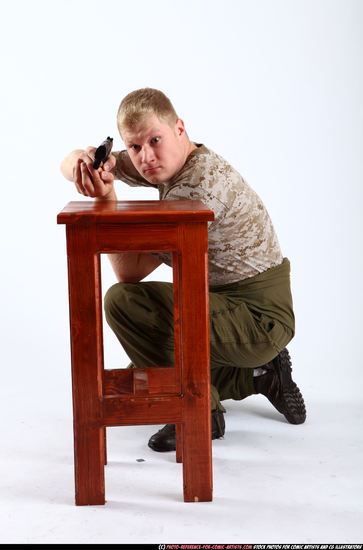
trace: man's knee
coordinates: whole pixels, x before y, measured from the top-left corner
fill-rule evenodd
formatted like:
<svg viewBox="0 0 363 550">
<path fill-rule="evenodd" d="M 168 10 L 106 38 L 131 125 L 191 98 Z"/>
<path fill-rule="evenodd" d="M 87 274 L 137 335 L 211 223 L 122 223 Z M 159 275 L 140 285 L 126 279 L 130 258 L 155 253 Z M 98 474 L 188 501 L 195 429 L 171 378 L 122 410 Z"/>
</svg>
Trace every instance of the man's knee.
<svg viewBox="0 0 363 550">
<path fill-rule="evenodd" d="M 118 317 L 121 311 L 125 312 L 130 307 L 131 303 L 130 297 L 133 292 L 134 283 L 116 283 L 109 288 L 106 293 L 104 299 L 104 307 L 106 319 L 109 322 L 114 318 Z"/>
<path fill-rule="evenodd" d="M 173 339 L 174 330 L 173 317 L 173 289 L 171 284 L 163 282 L 141 282 L 139 283 L 117 283 L 110 287 L 105 296 L 104 303 L 105 315 L 107 322 L 114 331 L 127 330 L 146 330 L 151 335 L 159 338 L 161 333 L 165 337 Z"/>
</svg>

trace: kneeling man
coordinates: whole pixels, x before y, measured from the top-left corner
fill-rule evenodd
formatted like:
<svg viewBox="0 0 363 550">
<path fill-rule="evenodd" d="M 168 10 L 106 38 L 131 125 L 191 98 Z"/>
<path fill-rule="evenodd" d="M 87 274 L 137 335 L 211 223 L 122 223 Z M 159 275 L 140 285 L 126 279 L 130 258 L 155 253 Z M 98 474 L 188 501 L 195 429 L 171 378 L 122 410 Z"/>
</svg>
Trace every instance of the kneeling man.
<svg viewBox="0 0 363 550">
<path fill-rule="evenodd" d="M 229 163 L 204 145 L 190 141 L 183 122 L 176 113 L 169 99 L 159 90 L 145 88 L 130 93 L 121 101 L 116 122 L 127 150 L 113 153 L 99 169 L 92 169 L 95 147 L 72 151 L 62 162 L 61 169 L 65 177 L 74 182 L 79 193 L 98 201 L 117 200 L 113 179 L 120 179 L 132 186 L 151 186 L 158 190 L 160 200 L 200 199 L 216 215 L 208 230 L 208 252 L 209 284 L 212 427 L 212 439 L 222 437 L 225 431 L 224 408 L 220 401 L 228 399 L 240 400 L 257 393 L 265 395 L 276 409 L 292 424 L 302 424 L 306 417 L 304 400 L 291 375 L 291 361 L 286 346 L 293 337 L 295 328 L 290 282 L 290 262 L 283 257 L 271 219 L 261 199 Z M 118 281 L 105 295 L 106 319 L 135 367 L 172 365 L 174 361 L 173 292 L 171 282 L 140 282 L 162 263 L 171 264 L 171 255 L 163 253 L 118 253 L 109 256 Z M 156 451 L 175 451 L 175 425 L 166 425 L 149 439 L 149 446 Z"/>
</svg>

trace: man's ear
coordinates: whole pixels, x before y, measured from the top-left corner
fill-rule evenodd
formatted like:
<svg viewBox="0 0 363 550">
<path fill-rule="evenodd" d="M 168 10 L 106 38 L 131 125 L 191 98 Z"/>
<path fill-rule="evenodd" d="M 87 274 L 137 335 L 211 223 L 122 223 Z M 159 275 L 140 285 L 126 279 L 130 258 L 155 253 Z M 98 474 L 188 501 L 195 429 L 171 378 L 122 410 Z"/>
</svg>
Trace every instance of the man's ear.
<svg viewBox="0 0 363 550">
<path fill-rule="evenodd" d="M 182 136 L 184 133 L 185 135 L 185 128 L 184 123 L 182 119 L 178 119 L 176 122 L 175 127 L 175 129 L 177 136 Z"/>
</svg>

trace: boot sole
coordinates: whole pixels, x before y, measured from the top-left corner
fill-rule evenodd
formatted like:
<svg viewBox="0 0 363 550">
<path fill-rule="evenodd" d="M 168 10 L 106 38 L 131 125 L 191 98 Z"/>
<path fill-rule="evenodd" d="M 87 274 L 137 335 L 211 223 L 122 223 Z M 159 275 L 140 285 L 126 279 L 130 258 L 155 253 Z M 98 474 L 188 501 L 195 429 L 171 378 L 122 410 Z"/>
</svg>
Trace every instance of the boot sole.
<svg viewBox="0 0 363 550">
<path fill-rule="evenodd" d="M 290 356 L 288 351 L 285 347 L 274 361 L 276 370 L 280 380 L 282 391 L 282 400 L 284 405 L 282 407 L 278 407 L 273 403 L 279 412 L 284 415 L 287 421 L 292 424 L 301 424 L 305 422 L 306 418 L 306 410 L 303 397 L 298 387 L 291 377 L 292 365 Z"/>
</svg>

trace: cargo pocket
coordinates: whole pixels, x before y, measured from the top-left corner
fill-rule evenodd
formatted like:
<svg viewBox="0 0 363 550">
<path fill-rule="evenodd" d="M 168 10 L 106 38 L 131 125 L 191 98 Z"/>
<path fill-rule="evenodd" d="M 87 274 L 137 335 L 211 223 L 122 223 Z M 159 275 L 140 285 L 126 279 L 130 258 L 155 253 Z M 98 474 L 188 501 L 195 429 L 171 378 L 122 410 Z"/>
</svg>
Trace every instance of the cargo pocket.
<svg viewBox="0 0 363 550">
<path fill-rule="evenodd" d="M 225 366 L 226 367 L 240 367 L 253 368 L 261 365 L 273 358 L 275 348 L 271 348 L 271 344 L 266 332 L 256 320 L 244 302 L 233 300 L 221 300 L 214 298 L 210 318 L 210 342 L 211 364 L 212 368 Z"/>
<path fill-rule="evenodd" d="M 280 353 L 283 348 L 290 342 L 293 336 L 292 330 L 287 327 L 278 321 L 262 313 L 259 320 L 260 325 L 264 331 L 271 344 L 276 351 Z"/>
</svg>

